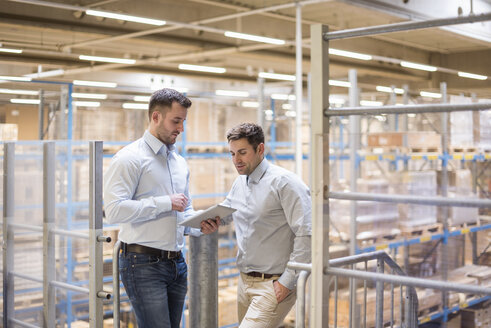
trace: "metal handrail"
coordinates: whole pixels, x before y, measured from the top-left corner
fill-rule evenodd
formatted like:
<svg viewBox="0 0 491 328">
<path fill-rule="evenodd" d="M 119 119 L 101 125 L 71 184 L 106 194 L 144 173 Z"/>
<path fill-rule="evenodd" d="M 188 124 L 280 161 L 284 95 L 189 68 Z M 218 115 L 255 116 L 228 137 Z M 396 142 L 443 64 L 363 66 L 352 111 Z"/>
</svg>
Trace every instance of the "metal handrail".
<svg viewBox="0 0 491 328">
<path fill-rule="evenodd" d="M 382 264 L 386 264 L 398 275 L 407 276 L 400 266 L 384 251 L 377 251 L 373 252 L 360 254 L 329 260 L 329 267 L 336 267 L 350 265 L 358 263 L 365 262 L 372 260 L 379 260 Z M 311 272 L 312 265 L 307 263 L 288 262 L 287 268 L 301 270 L 297 283 L 297 297 L 296 320 L 296 328 L 305 328 L 305 289 L 306 281 Z M 406 308 L 405 319 L 406 327 L 416 327 L 418 320 L 417 314 L 418 304 L 418 299 L 416 291 L 413 286 L 406 286 L 406 290 L 407 296 L 405 310 Z M 377 311 L 377 316 L 382 319 L 383 311 L 383 295 L 378 297 L 376 301 Z M 344 271 L 356 271 L 352 270 L 344 269 Z M 376 276 L 381 274 L 372 274 Z M 379 294 L 380 288 L 377 292 Z M 382 292 L 383 294 L 383 285 Z"/>
<path fill-rule="evenodd" d="M 119 265 L 119 255 L 121 248 L 121 241 L 117 240 L 113 248 L 112 263 L 113 288 L 113 328 L 120 328 L 120 288 Z"/>
</svg>

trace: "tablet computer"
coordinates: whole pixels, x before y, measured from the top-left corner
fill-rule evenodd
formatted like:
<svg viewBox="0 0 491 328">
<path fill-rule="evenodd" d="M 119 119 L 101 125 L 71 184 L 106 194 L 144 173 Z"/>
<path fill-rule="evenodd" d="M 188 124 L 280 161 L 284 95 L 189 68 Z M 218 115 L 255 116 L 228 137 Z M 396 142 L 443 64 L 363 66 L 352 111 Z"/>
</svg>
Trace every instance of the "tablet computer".
<svg viewBox="0 0 491 328">
<path fill-rule="evenodd" d="M 223 218 L 231 214 L 236 211 L 236 209 L 218 204 L 217 204 L 188 218 L 178 224 L 182 225 L 187 226 L 194 228 L 200 229 L 201 221 L 206 220 L 210 218 L 214 219 L 217 215 L 218 217 Z"/>
</svg>

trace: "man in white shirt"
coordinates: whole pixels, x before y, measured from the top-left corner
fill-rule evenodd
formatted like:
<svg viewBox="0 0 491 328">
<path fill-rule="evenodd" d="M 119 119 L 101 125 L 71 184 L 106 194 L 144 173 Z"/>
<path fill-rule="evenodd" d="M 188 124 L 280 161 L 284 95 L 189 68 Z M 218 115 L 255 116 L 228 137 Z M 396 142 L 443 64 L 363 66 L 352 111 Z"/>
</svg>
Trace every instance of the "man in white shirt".
<svg viewBox="0 0 491 328">
<path fill-rule="evenodd" d="M 113 158 L 110 166 L 105 174 L 104 193 L 105 210 L 107 221 L 112 224 L 120 224 L 119 240 L 123 243 L 119 267 L 122 280 L 136 315 L 138 328 L 179 327 L 187 288 L 187 267 L 181 252 L 184 245 L 184 233 L 199 237 L 203 233 L 208 234 L 218 230 L 217 224 L 210 220 L 201 230 L 183 227 L 178 224 L 188 216 L 194 214 L 189 195 L 189 172 L 186 161 L 177 153 L 174 145 L 178 136 L 184 129 L 183 125 L 192 102 L 186 97 L 173 89 L 163 89 L 155 92 L 151 97 L 149 104 L 149 125 L 142 138 L 121 149 Z"/>
<path fill-rule="evenodd" d="M 285 267 L 289 260 L 300 262 L 310 262 L 311 254 L 311 202 L 309 188 L 294 173 L 270 163 L 264 157 L 264 135 L 261 127 L 251 123 L 243 123 L 231 129 L 227 134 L 232 160 L 239 174 L 223 204 L 238 209 L 232 215 L 216 221 L 226 224 L 233 219 L 235 226 L 238 247 L 237 266 L 240 271 L 238 290 L 238 312 L 240 328 L 276 328 L 284 319 L 296 300 L 295 287 L 298 273 Z"/>
</svg>

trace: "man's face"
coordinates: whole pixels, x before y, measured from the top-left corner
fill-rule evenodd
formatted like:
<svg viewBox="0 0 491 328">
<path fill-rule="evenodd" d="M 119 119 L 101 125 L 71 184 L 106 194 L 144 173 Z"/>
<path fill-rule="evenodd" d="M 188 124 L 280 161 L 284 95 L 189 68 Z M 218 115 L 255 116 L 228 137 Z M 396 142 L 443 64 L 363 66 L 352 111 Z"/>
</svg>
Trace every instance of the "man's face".
<svg viewBox="0 0 491 328">
<path fill-rule="evenodd" d="M 187 113 L 187 109 L 176 102 L 173 102 L 171 108 L 166 110 L 162 108 L 152 113 L 152 122 L 154 126 L 154 135 L 161 141 L 165 144 L 170 145 L 175 143 L 177 136 L 185 130 L 183 124 L 186 119 Z"/>
<path fill-rule="evenodd" d="M 254 151 L 253 146 L 248 142 L 247 138 L 243 138 L 238 140 L 233 140 L 229 142 L 229 148 L 233 163 L 236 167 L 237 171 L 240 175 L 250 175 L 260 163 L 262 161 L 264 152 L 264 144 L 262 143 L 258 145 L 256 151 Z"/>
</svg>

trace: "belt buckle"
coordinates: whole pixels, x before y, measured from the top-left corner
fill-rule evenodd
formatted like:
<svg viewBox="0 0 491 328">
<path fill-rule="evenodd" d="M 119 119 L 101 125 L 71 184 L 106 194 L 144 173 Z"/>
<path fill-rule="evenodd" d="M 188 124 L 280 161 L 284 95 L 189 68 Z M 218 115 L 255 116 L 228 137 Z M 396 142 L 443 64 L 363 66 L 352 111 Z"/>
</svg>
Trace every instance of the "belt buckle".
<svg viewBox="0 0 491 328">
<path fill-rule="evenodd" d="M 261 277 L 264 281 L 265 277 L 265 273 L 261 273 Z"/>
</svg>

